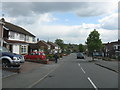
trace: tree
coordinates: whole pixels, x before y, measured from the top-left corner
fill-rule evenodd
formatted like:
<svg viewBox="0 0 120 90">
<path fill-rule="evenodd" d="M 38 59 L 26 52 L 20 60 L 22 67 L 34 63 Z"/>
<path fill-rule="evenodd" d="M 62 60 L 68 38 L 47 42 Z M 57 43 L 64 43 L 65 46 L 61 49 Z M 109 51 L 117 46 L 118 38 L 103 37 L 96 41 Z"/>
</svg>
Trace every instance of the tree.
<svg viewBox="0 0 120 90">
<path fill-rule="evenodd" d="M 79 44 L 79 52 L 83 52 L 84 50 L 84 46 L 81 44 Z"/>
<path fill-rule="evenodd" d="M 57 39 L 56 38 L 55 43 L 60 46 L 61 49 L 64 49 L 64 41 L 61 39 Z"/>
<path fill-rule="evenodd" d="M 86 42 L 89 53 L 89 54 L 93 56 L 93 52 L 95 51 L 99 52 L 102 48 L 102 42 L 100 38 L 99 39 L 100 35 L 98 32 L 98 30 L 97 32 L 95 28 L 89 35 L 88 39 L 87 37 L 87 42 Z"/>
</svg>

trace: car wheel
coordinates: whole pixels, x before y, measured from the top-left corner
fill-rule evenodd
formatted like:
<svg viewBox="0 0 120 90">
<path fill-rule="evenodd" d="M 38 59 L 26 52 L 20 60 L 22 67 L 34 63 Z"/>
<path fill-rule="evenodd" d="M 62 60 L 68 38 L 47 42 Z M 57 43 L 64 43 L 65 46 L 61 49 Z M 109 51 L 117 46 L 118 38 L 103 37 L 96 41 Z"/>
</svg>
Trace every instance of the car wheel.
<svg viewBox="0 0 120 90">
<path fill-rule="evenodd" d="M 11 66 L 9 61 L 5 60 L 3 60 L 2 63 L 2 67 L 10 67 Z"/>
</svg>

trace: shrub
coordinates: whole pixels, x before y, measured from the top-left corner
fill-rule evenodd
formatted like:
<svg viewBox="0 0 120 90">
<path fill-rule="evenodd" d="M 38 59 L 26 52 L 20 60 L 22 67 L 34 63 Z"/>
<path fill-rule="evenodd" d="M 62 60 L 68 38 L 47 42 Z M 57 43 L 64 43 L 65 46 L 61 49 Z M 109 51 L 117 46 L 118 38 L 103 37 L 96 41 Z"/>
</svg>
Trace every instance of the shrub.
<svg viewBox="0 0 120 90">
<path fill-rule="evenodd" d="M 47 57 L 47 59 L 52 60 L 54 60 L 54 55 L 52 54 L 48 54 Z"/>
<path fill-rule="evenodd" d="M 120 61 L 120 56 L 118 56 L 118 60 Z"/>
<path fill-rule="evenodd" d="M 102 60 L 109 61 L 111 61 L 111 58 L 107 57 L 103 57 Z"/>
</svg>

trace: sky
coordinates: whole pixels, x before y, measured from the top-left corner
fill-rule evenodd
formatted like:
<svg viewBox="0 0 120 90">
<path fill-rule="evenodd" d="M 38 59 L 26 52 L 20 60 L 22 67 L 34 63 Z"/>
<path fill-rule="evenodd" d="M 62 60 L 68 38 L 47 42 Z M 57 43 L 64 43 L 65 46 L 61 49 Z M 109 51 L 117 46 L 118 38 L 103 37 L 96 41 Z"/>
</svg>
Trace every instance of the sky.
<svg viewBox="0 0 120 90">
<path fill-rule="evenodd" d="M 95 28 L 100 34 L 100 38 L 104 44 L 105 43 L 110 42 L 118 40 L 118 2 L 116 1 L 113 2 L 2 2 L 2 10 L 0 11 L 1 15 L 4 14 L 4 16 L 5 20 L 14 24 L 22 27 L 30 32 L 36 36 L 36 38 L 47 41 L 47 40 L 55 42 L 54 41 L 58 38 L 64 40 L 65 43 L 80 44 L 85 44 L 87 38 L 91 31 L 93 31 Z"/>
</svg>

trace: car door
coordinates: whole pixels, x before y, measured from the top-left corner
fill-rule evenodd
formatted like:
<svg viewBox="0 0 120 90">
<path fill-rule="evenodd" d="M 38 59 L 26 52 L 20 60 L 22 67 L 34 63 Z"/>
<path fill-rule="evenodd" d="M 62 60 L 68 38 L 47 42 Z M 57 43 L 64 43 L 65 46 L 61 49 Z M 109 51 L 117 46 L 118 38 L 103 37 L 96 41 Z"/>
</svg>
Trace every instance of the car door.
<svg viewBox="0 0 120 90">
<path fill-rule="evenodd" d="M 33 60 L 35 56 L 35 53 L 33 52 L 32 51 L 29 55 L 29 59 Z"/>
<path fill-rule="evenodd" d="M 34 58 L 36 60 L 40 59 L 39 58 L 39 52 L 36 52 Z"/>
</svg>

